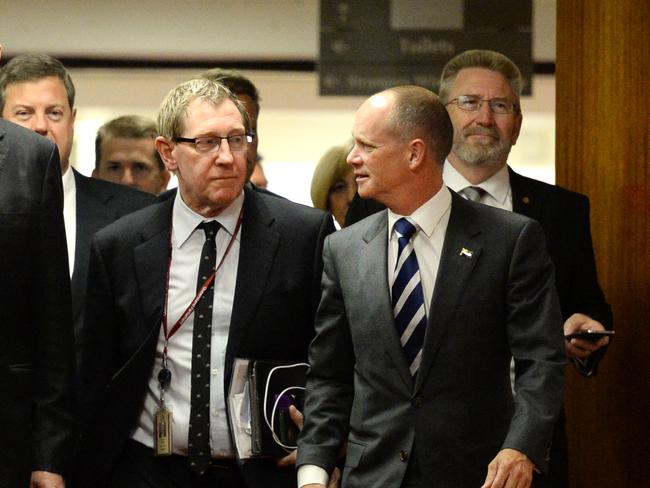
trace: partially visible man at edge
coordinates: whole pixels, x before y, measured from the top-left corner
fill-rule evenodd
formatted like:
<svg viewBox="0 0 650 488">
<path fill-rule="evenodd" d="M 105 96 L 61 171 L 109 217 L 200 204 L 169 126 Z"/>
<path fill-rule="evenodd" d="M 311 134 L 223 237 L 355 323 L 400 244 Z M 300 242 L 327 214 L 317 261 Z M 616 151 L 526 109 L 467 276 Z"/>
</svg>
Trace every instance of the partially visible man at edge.
<svg viewBox="0 0 650 488">
<path fill-rule="evenodd" d="M 0 277 L 0 345 L 0 430 L 2 437 L 0 444 L 0 486 L 10 488 L 63 488 L 72 441 L 74 418 L 73 386 L 74 360 L 69 278 L 62 210 L 63 202 L 58 152 L 54 144 L 30 131 L 0 119 Z"/>
<path fill-rule="evenodd" d="M 87 266 L 92 236 L 99 230 L 121 217 L 154 202 L 155 196 L 125 186 L 84 176 L 70 166 L 70 157 L 73 143 L 76 109 L 74 104 L 76 91 L 70 74 L 60 61 L 45 54 L 26 54 L 14 58 L 0 70 L 0 113 L 2 117 L 48 138 L 57 145 L 60 157 L 64 204 L 63 208 L 71 283 L 73 321 L 75 334 L 75 346 L 78 353 L 86 290 Z"/>
</svg>

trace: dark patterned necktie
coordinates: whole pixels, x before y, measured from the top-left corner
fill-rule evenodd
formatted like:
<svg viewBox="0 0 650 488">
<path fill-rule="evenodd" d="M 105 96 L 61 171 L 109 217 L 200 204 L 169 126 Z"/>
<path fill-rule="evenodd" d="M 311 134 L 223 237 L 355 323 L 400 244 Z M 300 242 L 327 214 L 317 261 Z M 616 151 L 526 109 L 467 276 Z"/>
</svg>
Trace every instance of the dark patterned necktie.
<svg viewBox="0 0 650 488">
<path fill-rule="evenodd" d="M 423 291 L 420 276 L 419 267 L 415 251 L 411 240 L 417 229 L 407 218 L 401 218 L 395 222 L 394 227 L 399 236 L 398 241 L 398 254 L 392 289 L 392 302 L 395 322 L 400 340 L 405 353 L 411 375 L 415 376 L 419 367 L 427 320 L 425 311 Z"/>
<path fill-rule="evenodd" d="M 482 197 L 486 194 L 486 190 L 480 187 L 474 186 L 469 186 L 465 188 L 459 192 L 464 195 L 466 199 L 477 202 L 480 202 Z"/>
<path fill-rule="evenodd" d="M 196 305 L 194 313 L 191 374 L 191 396 L 188 441 L 188 456 L 191 468 L 199 475 L 203 474 L 209 465 L 211 457 L 210 446 L 210 353 L 212 318 L 212 308 L 214 293 L 214 280 Z M 197 292 L 214 271 L 216 264 L 216 245 L 215 238 L 220 226 L 217 221 L 203 222 L 197 227 L 204 230 L 206 238 L 202 250 L 197 281 Z"/>
</svg>

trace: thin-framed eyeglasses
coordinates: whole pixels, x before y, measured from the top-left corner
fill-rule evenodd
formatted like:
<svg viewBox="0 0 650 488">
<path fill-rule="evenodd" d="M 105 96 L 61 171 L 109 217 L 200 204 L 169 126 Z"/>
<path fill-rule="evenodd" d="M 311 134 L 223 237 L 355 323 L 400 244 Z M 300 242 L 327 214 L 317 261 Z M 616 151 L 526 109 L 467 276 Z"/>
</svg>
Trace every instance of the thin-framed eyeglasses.
<svg viewBox="0 0 650 488">
<path fill-rule="evenodd" d="M 229 150 L 232 152 L 238 152 L 245 151 L 250 143 L 253 141 L 253 135 L 246 133 L 248 134 L 237 134 L 223 137 L 219 136 L 203 136 L 195 138 L 175 137 L 172 139 L 178 143 L 184 143 L 193 144 L 195 149 L 199 153 L 205 153 L 219 150 L 223 140 L 227 140 Z"/>
<path fill-rule="evenodd" d="M 482 99 L 478 96 L 472 95 L 462 95 L 449 101 L 449 102 L 444 105 L 455 104 L 462 110 L 469 112 L 476 112 L 480 110 L 484 102 L 487 102 L 491 112 L 495 114 L 506 114 L 519 113 L 520 109 L 518 104 L 509 100 L 504 98 Z"/>
</svg>

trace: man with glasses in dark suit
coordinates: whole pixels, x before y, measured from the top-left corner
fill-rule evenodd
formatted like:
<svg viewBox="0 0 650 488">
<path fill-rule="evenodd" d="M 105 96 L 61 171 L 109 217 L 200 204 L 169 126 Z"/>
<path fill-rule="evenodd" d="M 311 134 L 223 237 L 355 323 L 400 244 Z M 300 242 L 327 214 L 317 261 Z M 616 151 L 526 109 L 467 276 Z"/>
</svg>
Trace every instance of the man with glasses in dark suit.
<svg viewBox="0 0 650 488">
<path fill-rule="evenodd" d="M 295 469 L 277 467 L 275 459 L 255 459 L 237 464 L 225 402 L 235 357 L 274 360 L 306 361 L 308 345 L 313 336 L 313 320 L 320 293 L 322 241 L 334 228 L 328 214 L 244 186 L 248 176 L 246 153 L 251 140 L 248 116 L 237 98 L 223 86 L 206 79 L 194 79 L 175 87 L 164 100 L 159 111 L 157 147 L 167 168 L 178 176 L 179 188 L 175 195 L 117 222 L 95 235 L 91 254 L 88 296 L 82 356 L 82 420 L 79 456 L 76 463 L 77 481 L 82 486 L 107 486 L 123 488 L 154 486 L 295 487 Z M 160 427 L 172 421 L 174 430 L 160 438 Z"/>
</svg>

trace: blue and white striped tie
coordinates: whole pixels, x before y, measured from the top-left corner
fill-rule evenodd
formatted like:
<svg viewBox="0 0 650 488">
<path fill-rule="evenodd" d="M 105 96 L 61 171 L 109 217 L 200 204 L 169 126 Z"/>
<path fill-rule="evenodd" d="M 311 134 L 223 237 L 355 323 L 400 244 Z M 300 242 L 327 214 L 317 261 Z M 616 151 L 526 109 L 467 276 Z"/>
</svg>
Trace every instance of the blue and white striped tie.
<svg viewBox="0 0 650 488">
<path fill-rule="evenodd" d="M 424 297 L 417 258 L 411 239 L 418 228 L 405 218 L 401 218 L 395 222 L 394 227 L 399 236 L 398 241 L 398 254 L 392 289 L 392 305 L 398 334 L 408 362 L 411 375 L 415 376 L 419 368 L 427 321 L 424 303 Z"/>
</svg>

